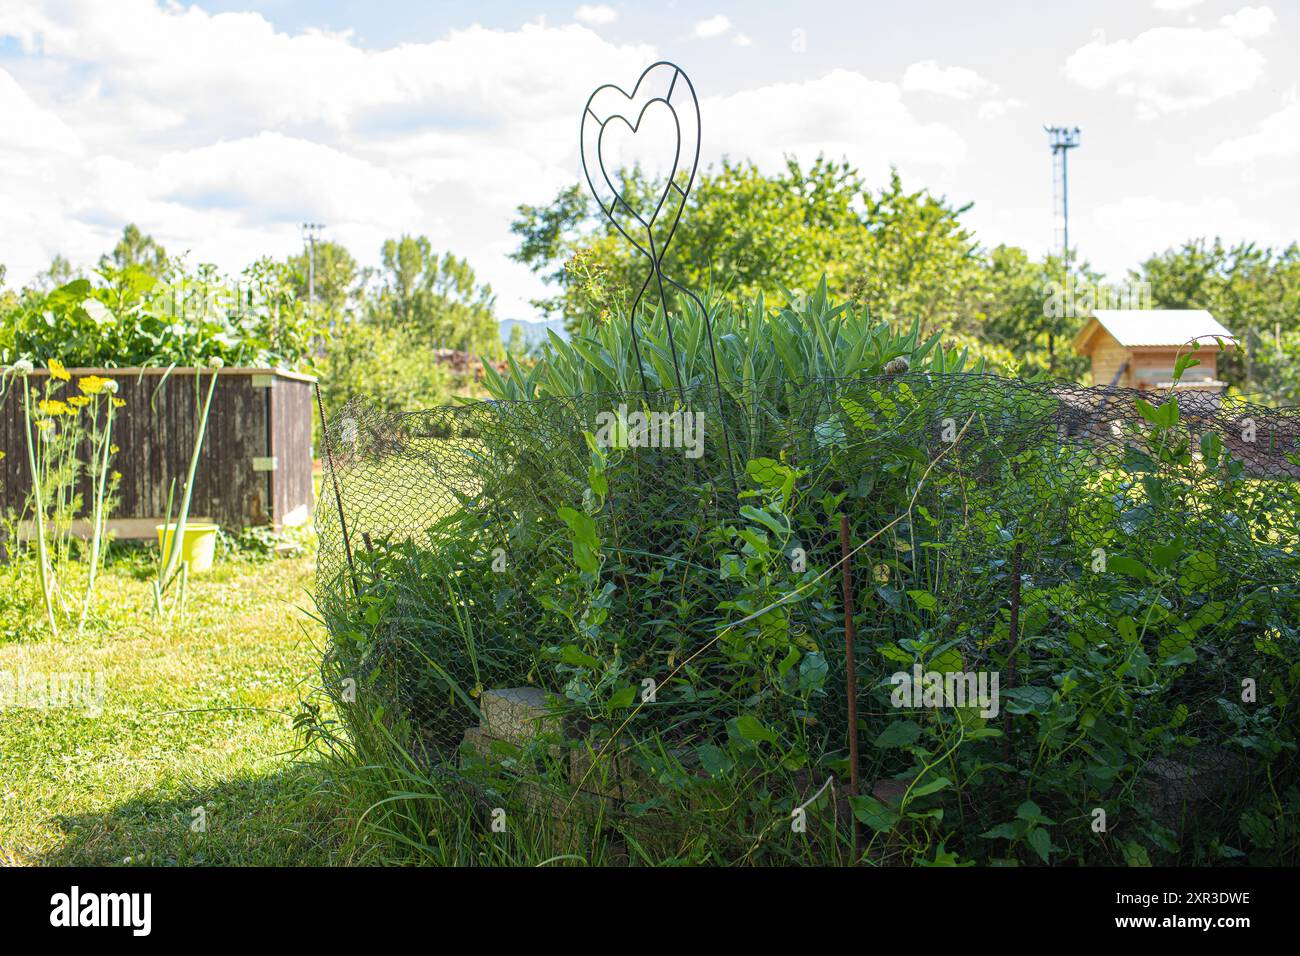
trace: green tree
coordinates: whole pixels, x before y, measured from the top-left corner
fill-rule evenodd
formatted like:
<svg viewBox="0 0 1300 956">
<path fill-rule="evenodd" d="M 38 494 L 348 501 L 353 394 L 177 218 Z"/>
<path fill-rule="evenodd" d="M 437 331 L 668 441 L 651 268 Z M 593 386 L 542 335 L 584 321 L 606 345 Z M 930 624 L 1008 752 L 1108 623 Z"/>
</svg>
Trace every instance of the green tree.
<svg viewBox="0 0 1300 956">
<path fill-rule="evenodd" d="M 1132 274 L 1134 279 L 1149 284 L 1153 304 L 1159 308 L 1205 308 L 1237 336 L 1245 349 L 1227 354 L 1220 362 L 1220 376 L 1243 391 L 1274 402 L 1294 402 L 1300 399 L 1300 371 L 1296 369 L 1297 343 L 1300 338 L 1300 244 L 1277 249 L 1246 242 L 1226 246 L 1220 239 L 1199 238 L 1146 259 Z"/>
<path fill-rule="evenodd" d="M 517 359 L 525 357 L 528 353 L 528 345 L 522 326 L 515 324 L 511 328 L 506 351 Z"/>
<path fill-rule="evenodd" d="M 132 223 L 124 227 L 122 236 L 116 244 L 111 252 L 102 256 L 99 261 L 99 271 L 104 272 L 112 271 L 121 272 L 134 268 L 139 269 L 155 277 L 162 277 L 168 269 L 169 262 L 165 248 L 152 237 L 143 233 Z"/>
<path fill-rule="evenodd" d="M 13 350 L 14 327 L 14 319 L 19 303 L 19 297 L 15 292 L 5 286 L 7 270 L 5 264 L 0 264 L 0 356 L 7 354 Z"/>
<path fill-rule="evenodd" d="M 979 324 L 968 329 L 958 324 L 958 328 L 993 346 L 1006 348 L 1014 355 L 1018 373 L 1028 377 L 1040 374 L 1058 378 L 1079 379 L 1088 368 L 1088 359 L 1074 354 L 1070 346 L 1073 338 L 1086 320 L 1097 291 L 1105 292 L 1102 275 L 1085 262 L 1073 264 L 1068 281 L 1060 256 L 1050 256 L 1035 261 L 1020 247 L 1000 245 L 986 253 L 981 301 L 969 314 Z"/>
<path fill-rule="evenodd" d="M 365 275 L 348 249 L 340 243 L 329 241 L 320 241 L 315 244 L 314 282 L 307 249 L 289 257 L 287 261 L 291 276 L 290 280 L 298 298 L 307 303 L 310 283 L 312 284 L 316 309 L 324 325 L 331 327 L 355 314 L 363 299 Z"/>
<path fill-rule="evenodd" d="M 699 293 L 725 291 L 736 300 L 746 301 L 758 294 L 780 297 L 783 290 L 810 292 L 824 273 L 832 295 L 856 299 L 882 317 L 908 322 L 919 317 L 925 329 L 950 327 L 964 316 L 980 287 L 981 258 L 976 241 L 959 219 L 969 206 L 957 207 L 925 191 L 907 192 L 896 172 L 882 190 L 873 193 L 851 165 L 820 158 L 805 169 L 793 158 L 775 175 L 765 175 L 753 163 L 724 163 L 701 174 L 691 193 L 664 261 L 664 273 Z M 594 202 L 578 187 L 570 187 L 545 206 L 521 206 L 512 228 L 520 242 L 512 256 L 557 286 L 557 296 L 534 303 L 549 314 L 563 316 L 571 330 L 584 318 L 597 320 L 631 303 L 646 278 L 649 266 L 602 217 Z M 652 207 L 663 187 L 635 167 L 623 175 L 623 191 L 633 205 Z"/>
<path fill-rule="evenodd" d="M 968 204 L 955 208 L 924 190 L 907 192 L 898 174 L 894 172 L 887 187 L 876 194 L 864 190 L 862 224 L 867 236 L 846 235 L 840 238 L 841 248 L 827 248 L 827 254 L 848 260 L 854 279 L 852 297 L 866 305 L 875 315 L 896 322 L 920 318 L 923 332 L 963 329 L 977 305 L 984 278 L 984 259 L 974 235 L 962 225 L 960 217 L 972 207 Z"/>
<path fill-rule="evenodd" d="M 66 284 L 80 274 L 72 265 L 69 260 L 60 254 L 56 254 L 47 269 L 37 274 L 25 288 L 37 292 L 47 292 Z"/>
<path fill-rule="evenodd" d="M 366 304 L 367 319 L 390 331 L 398 331 L 424 347 L 457 349 L 495 357 L 501 354 L 499 327 L 495 314 L 495 298 L 490 286 L 478 283 L 474 272 L 467 262 L 448 252 L 439 257 L 426 237 L 403 236 L 384 243 L 381 252 L 382 266 L 377 276 L 378 286 Z"/>
<path fill-rule="evenodd" d="M 327 346 L 318 360 L 323 397 L 329 410 L 337 409 L 354 396 L 363 396 L 377 407 L 389 412 L 406 411 L 448 403 L 457 384 L 451 369 L 434 356 L 431 349 L 412 342 L 406 334 L 397 334 L 374 323 L 353 319 L 341 323 L 332 330 Z"/>
<path fill-rule="evenodd" d="M 380 268 L 371 273 L 358 271 L 352 257 L 338 244 L 317 244 L 317 302 L 331 335 L 319 362 L 325 399 L 334 408 L 360 394 L 387 411 L 402 411 L 448 403 L 455 391 L 470 391 L 479 365 L 441 350 L 455 350 L 497 359 L 503 354 L 491 287 L 479 284 L 468 262 L 449 253 L 437 254 L 426 237 L 403 236 L 383 243 Z M 303 255 L 291 260 L 301 281 L 300 294 L 305 294 L 306 261 Z"/>
</svg>

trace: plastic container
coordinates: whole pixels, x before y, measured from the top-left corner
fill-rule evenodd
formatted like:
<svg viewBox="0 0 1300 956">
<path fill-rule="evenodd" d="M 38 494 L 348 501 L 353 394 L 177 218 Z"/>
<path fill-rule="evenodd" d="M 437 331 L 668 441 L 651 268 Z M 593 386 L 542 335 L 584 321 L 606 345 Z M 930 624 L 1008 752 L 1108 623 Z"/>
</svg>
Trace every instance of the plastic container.
<svg viewBox="0 0 1300 956">
<path fill-rule="evenodd" d="M 213 565 L 218 528 L 216 524 L 186 522 L 181 549 L 181 560 L 189 565 L 189 573 L 194 574 L 209 572 Z M 165 556 L 170 545 L 175 525 L 156 525 L 160 548 Z"/>
</svg>

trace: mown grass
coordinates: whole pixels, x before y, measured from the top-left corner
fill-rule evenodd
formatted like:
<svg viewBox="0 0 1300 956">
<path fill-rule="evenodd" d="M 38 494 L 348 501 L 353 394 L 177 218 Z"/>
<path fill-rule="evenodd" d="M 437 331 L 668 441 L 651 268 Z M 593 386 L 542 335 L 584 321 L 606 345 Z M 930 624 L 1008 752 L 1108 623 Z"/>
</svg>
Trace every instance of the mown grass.
<svg viewBox="0 0 1300 956">
<path fill-rule="evenodd" d="M 272 560 L 226 559 L 209 576 L 191 578 L 186 621 L 167 624 L 153 620 L 146 553 L 127 552 L 112 561 L 99 587 L 99 619 L 80 637 L 66 633 L 56 639 L 40 628 L 37 597 L 20 565 L 0 566 L 5 622 L 0 631 L 0 675 L 104 672 L 106 694 L 98 717 L 80 707 L 36 708 L 9 706 L 0 711 L 0 863 L 99 865 L 299 865 L 348 863 L 358 855 L 325 763 L 298 753 L 302 741 L 294 726 L 300 698 L 310 697 L 323 636 L 309 614 L 313 566 L 310 558 Z"/>
<path fill-rule="evenodd" d="M 98 613 L 83 635 L 49 636 L 30 564 L 0 565 L 0 680 L 25 674 L 104 674 L 106 692 L 99 715 L 78 706 L 32 709 L 0 695 L 0 865 L 269 865 L 582 866 L 627 862 L 626 854 L 595 835 L 577 845 L 544 814 L 514 815 L 504 833 L 493 830 L 490 808 L 468 798 L 424 768 L 358 754 L 392 747 L 376 726 L 360 740 L 348 740 L 317 688 L 324 633 L 312 615 L 313 559 L 225 559 L 208 576 L 190 578 L 185 621 L 155 622 L 149 590 L 152 551 L 119 548 L 98 585 Z M 303 700 L 314 707 L 315 742 L 308 750 L 295 719 L 305 716 Z M 199 807 L 207 829 L 194 829 Z"/>
</svg>

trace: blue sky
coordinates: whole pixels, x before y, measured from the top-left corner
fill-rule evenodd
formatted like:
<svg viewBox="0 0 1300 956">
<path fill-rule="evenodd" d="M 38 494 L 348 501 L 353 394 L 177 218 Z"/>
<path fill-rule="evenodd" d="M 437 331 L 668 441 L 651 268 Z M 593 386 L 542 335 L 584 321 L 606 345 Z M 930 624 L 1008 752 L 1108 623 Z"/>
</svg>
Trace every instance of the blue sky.
<svg viewBox="0 0 1300 956">
<path fill-rule="evenodd" d="M 896 165 L 909 185 L 929 187 L 958 203 L 974 202 L 968 220 L 984 243 L 1013 242 L 1041 254 L 1053 241 L 1050 164 L 1043 122 L 1079 125 L 1084 144 L 1071 155 L 1071 236 L 1083 256 L 1116 278 L 1145 255 L 1198 234 L 1279 244 L 1295 239 L 1300 202 L 1300 4 L 1178 0 L 793 3 L 620 3 L 598 4 L 208 0 L 195 6 L 142 0 L 6 0 L 0 15 L 0 212 L 0 258 L 13 282 L 24 282 L 58 253 L 89 265 L 130 220 L 178 250 L 234 270 L 259 253 L 283 255 L 300 246 L 299 221 L 321 221 L 365 263 L 375 262 L 382 239 L 405 232 L 428 234 L 437 246 L 464 255 L 497 291 L 503 317 L 531 317 L 527 300 L 543 291 L 535 277 L 507 259 L 514 206 L 544 201 L 579 176 L 576 128 L 587 92 L 604 81 L 630 83 L 654 58 L 671 58 L 689 71 L 701 98 L 706 163 L 725 154 L 774 167 L 785 154 L 847 156 L 876 184 Z"/>
</svg>

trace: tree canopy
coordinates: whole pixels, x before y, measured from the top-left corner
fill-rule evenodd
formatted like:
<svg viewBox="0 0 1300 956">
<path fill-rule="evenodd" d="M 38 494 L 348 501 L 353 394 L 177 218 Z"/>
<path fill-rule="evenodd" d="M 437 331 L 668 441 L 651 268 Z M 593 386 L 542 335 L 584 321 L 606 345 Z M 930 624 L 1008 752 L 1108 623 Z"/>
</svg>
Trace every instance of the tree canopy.
<svg viewBox="0 0 1300 956">
<path fill-rule="evenodd" d="M 1060 261 L 1033 262 L 1022 250 L 1004 246 L 985 251 L 963 220 L 971 204 L 956 205 L 923 189 L 908 190 L 896 170 L 882 187 L 873 190 L 850 164 L 819 158 L 806 168 L 790 158 L 779 172 L 765 175 L 755 164 L 726 162 L 702 173 L 690 195 L 663 265 L 665 273 L 697 291 L 748 300 L 759 294 L 772 298 L 813 290 L 824 273 L 831 294 L 864 306 L 875 316 L 907 325 L 918 319 L 924 332 L 941 330 L 1000 364 L 1073 375 L 1081 366 L 1075 357 L 1060 354 L 1055 339 L 1073 332 L 1045 315 L 1044 303 Z M 512 229 L 520 240 L 513 257 L 547 279 L 557 294 L 534 303 L 551 316 L 562 316 L 572 331 L 583 321 L 599 321 L 630 305 L 648 272 L 648 265 L 612 227 L 580 186 L 563 189 L 550 204 L 520 207 Z M 626 194 L 634 206 L 663 188 L 635 167 L 622 177 Z"/>
</svg>

